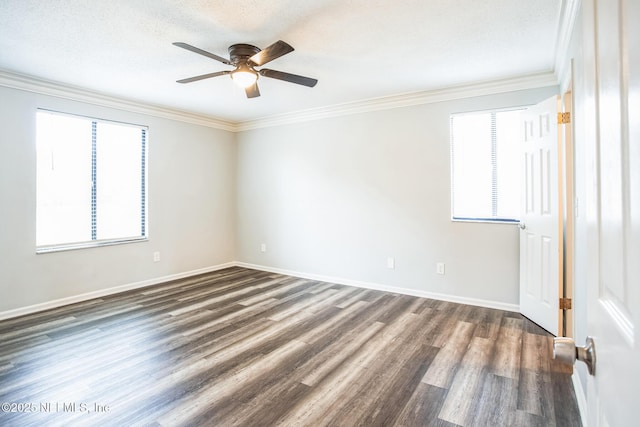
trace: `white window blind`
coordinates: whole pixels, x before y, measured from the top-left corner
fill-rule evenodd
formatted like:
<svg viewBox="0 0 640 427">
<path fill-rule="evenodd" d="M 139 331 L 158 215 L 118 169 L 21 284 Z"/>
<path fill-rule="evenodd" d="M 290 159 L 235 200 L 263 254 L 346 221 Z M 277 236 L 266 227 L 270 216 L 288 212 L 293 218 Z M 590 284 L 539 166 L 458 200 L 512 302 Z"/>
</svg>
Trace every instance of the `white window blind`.
<svg viewBox="0 0 640 427">
<path fill-rule="evenodd" d="M 38 252 L 43 252 L 125 242 L 145 239 L 147 235 L 146 194 L 147 128 L 142 126 L 119 123 L 53 112 L 40 109 L 37 113 L 36 143 L 37 163 L 37 177 L 36 244 Z"/>
<path fill-rule="evenodd" d="M 450 118 L 451 160 L 451 200 L 453 220 L 471 221 L 517 222 L 520 214 L 520 174 L 521 166 L 519 153 L 522 134 L 521 109 L 454 114 Z"/>
</svg>

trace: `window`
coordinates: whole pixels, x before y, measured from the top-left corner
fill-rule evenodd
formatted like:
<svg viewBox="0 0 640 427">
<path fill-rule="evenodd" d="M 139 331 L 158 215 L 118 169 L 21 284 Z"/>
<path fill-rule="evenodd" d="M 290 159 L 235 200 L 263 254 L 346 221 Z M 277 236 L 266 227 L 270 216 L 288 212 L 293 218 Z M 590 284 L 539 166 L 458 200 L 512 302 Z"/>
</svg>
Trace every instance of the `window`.
<svg viewBox="0 0 640 427">
<path fill-rule="evenodd" d="M 146 194 L 146 151 L 148 129 L 145 127 L 53 112 L 45 110 L 38 110 L 36 136 L 37 168 L 37 179 L 36 240 L 37 252 L 44 252 L 126 242 L 145 239 L 147 235 Z"/>
<path fill-rule="evenodd" d="M 520 143 L 522 135 L 521 113 L 522 109 L 453 114 L 450 118 L 451 144 L 452 220 L 473 221 L 517 222 L 520 215 Z"/>
</svg>

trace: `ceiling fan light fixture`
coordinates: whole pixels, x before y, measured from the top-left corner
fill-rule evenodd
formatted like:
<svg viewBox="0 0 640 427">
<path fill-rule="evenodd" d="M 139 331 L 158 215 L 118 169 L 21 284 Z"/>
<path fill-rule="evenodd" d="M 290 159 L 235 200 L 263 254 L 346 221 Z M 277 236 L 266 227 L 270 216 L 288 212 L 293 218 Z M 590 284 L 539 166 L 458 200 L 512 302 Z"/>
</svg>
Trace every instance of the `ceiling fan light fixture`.
<svg viewBox="0 0 640 427">
<path fill-rule="evenodd" d="M 242 88 L 246 88 L 252 86 L 256 82 L 258 78 L 258 74 L 247 65 L 245 64 L 241 64 L 231 73 L 231 77 L 234 82 Z"/>
</svg>

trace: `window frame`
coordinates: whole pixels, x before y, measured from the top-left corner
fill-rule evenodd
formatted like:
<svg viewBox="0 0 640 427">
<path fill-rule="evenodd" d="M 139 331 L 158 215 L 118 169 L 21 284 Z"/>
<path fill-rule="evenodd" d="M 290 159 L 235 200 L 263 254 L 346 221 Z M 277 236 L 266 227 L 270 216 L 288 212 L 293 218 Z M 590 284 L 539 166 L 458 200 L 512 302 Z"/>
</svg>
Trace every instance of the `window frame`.
<svg viewBox="0 0 640 427">
<path fill-rule="evenodd" d="M 451 222 L 471 223 L 502 224 L 519 224 L 520 218 L 485 217 L 456 217 L 454 214 L 454 151 L 453 125 L 453 120 L 454 116 L 481 114 L 491 114 L 493 123 L 492 126 L 492 139 L 491 146 L 492 150 L 491 155 L 492 159 L 496 157 L 497 148 L 496 141 L 495 122 L 497 113 L 504 112 L 519 111 L 523 112 L 531 106 L 527 104 L 508 107 L 456 112 L 449 115 L 450 170 L 450 218 Z M 495 194 L 497 181 L 496 176 L 496 168 L 492 172 L 492 194 Z"/>
<path fill-rule="evenodd" d="M 149 240 L 148 205 L 148 168 L 149 146 L 149 126 L 139 124 L 101 118 L 85 115 L 65 112 L 44 108 L 37 108 L 35 123 L 39 112 L 85 120 L 91 123 L 92 129 L 91 141 L 92 147 L 92 154 L 89 160 L 92 169 L 91 176 L 92 183 L 91 187 L 91 198 L 87 201 L 92 205 L 91 232 L 92 240 L 66 243 L 57 243 L 38 245 L 36 241 L 36 254 L 41 254 L 89 248 L 144 242 Z M 97 239 L 94 229 L 97 197 L 96 192 L 96 135 L 95 131 L 98 123 L 112 124 L 141 129 L 141 152 L 140 181 L 141 188 L 140 221 L 141 232 L 140 236 L 121 237 Z M 38 179 L 36 176 L 36 211 L 38 208 L 37 183 Z M 36 159 L 37 157 L 37 144 L 38 138 L 36 130 L 35 140 L 36 146 Z M 36 225 L 36 239 L 38 231 Z M 36 175 L 38 171 L 36 167 Z"/>
</svg>

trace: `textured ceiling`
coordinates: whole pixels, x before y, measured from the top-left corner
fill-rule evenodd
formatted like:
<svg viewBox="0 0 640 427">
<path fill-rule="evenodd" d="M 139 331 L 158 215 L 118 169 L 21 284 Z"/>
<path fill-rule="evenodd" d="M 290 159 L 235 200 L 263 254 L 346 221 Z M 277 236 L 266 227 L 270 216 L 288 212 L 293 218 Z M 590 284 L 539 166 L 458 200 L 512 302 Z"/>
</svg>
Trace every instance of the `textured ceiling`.
<svg viewBox="0 0 640 427">
<path fill-rule="evenodd" d="M 553 71 L 562 0 L 192 0 L 0 0 L 0 70 L 26 75 L 159 106 L 163 106 L 232 121 L 244 121 L 302 110 L 380 97 Z M 316 78 L 320 80 L 315 89 L 260 77 L 261 98 L 250 99 L 225 76 L 182 85 L 174 82 L 178 79 L 228 69 L 226 65 L 174 46 L 171 42 L 182 41 L 227 58 L 228 45 L 246 42 L 263 48 L 279 39 L 288 42 L 297 50 L 268 64 L 269 68 Z"/>
</svg>

